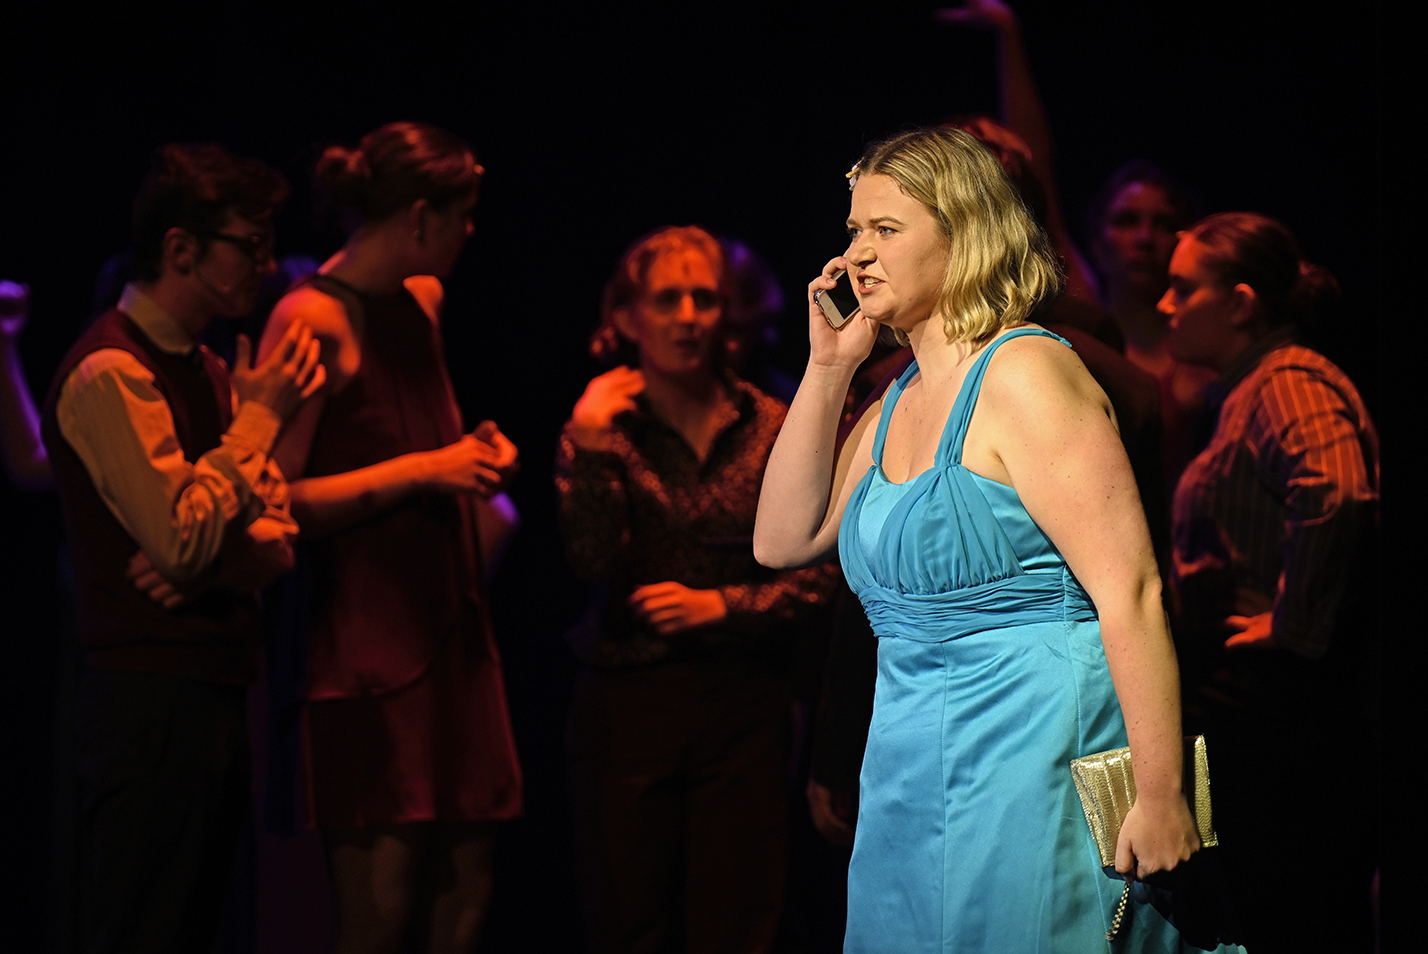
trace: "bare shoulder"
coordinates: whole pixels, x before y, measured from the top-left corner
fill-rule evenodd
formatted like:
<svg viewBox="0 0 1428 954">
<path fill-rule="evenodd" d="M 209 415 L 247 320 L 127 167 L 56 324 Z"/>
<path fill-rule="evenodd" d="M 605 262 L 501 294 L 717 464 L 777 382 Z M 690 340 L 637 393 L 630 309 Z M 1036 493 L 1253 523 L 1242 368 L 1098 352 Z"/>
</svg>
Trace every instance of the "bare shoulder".
<svg viewBox="0 0 1428 954">
<path fill-rule="evenodd" d="M 404 286 L 428 315 L 434 323 L 438 322 L 444 300 L 444 289 L 438 277 L 427 275 L 416 275 L 404 279 Z"/>
<path fill-rule="evenodd" d="M 989 362 L 982 386 L 981 399 L 995 407 L 1021 410 L 1038 416 L 1069 405 L 1087 405 L 1099 408 L 1109 408 L 1109 401 L 1074 350 L 1058 339 L 1039 335 L 1025 335 L 1008 341 L 998 349 Z"/>
<path fill-rule="evenodd" d="M 1100 455 L 1111 445 L 1120 446 L 1110 402 L 1071 348 L 1054 338 L 1022 335 L 999 348 L 990 360 L 964 444 L 963 463 L 975 473 L 1026 492 L 1050 461 L 1086 454 Z"/>
<path fill-rule="evenodd" d="M 346 306 L 337 298 L 306 284 L 286 294 L 274 308 L 265 331 L 265 342 L 285 333 L 288 327 L 299 321 L 307 325 L 316 336 L 327 341 L 340 342 L 352 338 L 353 330 Z"/>
<path fill-rule="evenodd" d="M 361 350 L 358 334 L 346 304 L 341 299 L 307 285 L 292 290 L 280 300 L 274 309 L 265 328 L 259 352 L 260 358 L 265 358 L 277 345 L 292 325 L 299 322 L 305 324 L 321 345 L 321 360 L 327 371 L 328 393 L 336 393 L 344 388 L 360 366 Z"/>
</svg>

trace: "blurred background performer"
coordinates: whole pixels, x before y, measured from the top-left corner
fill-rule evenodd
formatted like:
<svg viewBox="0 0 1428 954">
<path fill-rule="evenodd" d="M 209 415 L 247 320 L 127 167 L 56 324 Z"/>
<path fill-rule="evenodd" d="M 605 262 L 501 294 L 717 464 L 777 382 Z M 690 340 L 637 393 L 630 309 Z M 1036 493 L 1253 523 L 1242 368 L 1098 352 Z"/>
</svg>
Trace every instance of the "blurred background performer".
<svg viewBox="0 0 1428 954">
<path fill-rule="evenodd" d="M 578 648 L 589 667 L 578 680 L 569 729 L 570 778 L 576 819 L 582 893 L 591 951 L 759 952 L 770 949 L 782 909 L 785 881 L 791 698 L 786 672 L 787 622 L 824 602 L 832 591 L 835 574 L 822 568 L 777 574 L 756 564 L 750 540 L 760 481 L 786 407 L 725 370 L 722 320 L 729 282 L 720 244 L 700 228 L 686 227 L 659 230 L 629 248 L 605 290 L 601 323 L 590 347 L 597 359 L 620 366 L 590 381 L 561 437 L 556 478 L 568 556 L 580 575 L 601 582 L 607 599 L 592 644 Z"/>
<path fill-rule="evenodd" d="M 489 420 L 464 435 L 442 352 L 438 321 L 444 295 L 439 278 L 449 273 L 469 235 L 482 170 L 468 145 L 441 129 L 414 123 L 394 123 L 370 132 L 356 149 L 328 148 L 316 172 L 334 202 L 355 212 L 361 222 L 340 251 L 277 304 L 264 336 L 265 349 L 296 321 L 310 324 L 321 341 L 331 381 L 284 435 L 276 454 L 285 472 L 293 476 L 293 509 L 313 550 L 317 603 L 310 643 L 308 724 L 311 800 L 328 851 L 336 908 L 335 951 L 397 951 L 409 930 L 423 951 L 474 951 L 490 898 L 495 822 L 520 814 L 522 788 L 482 579 L 483 545 L 495 543 L 494 532 L 478 533 L 478 499 L 496 496 L 516 470 L 516 449 Z"/>
<path fill-rule="evenodd" d="M 42 428 L 64 510 L 74 571 L 83 666 L 78 686 L 78 941 L 82 951 L 189 952 L 215 945 L 236 842 L 248 800 L 247 686 L 256 677 L 260 634 L 256 591 L 292 566 L 296 526 L 287 511 L 288 487 L 269 455 L 284 420 L 324 382 L 317 343 L 303 324 L 293 323 L 272 343 L 267 360 L 251 368 L 249 341 L 241 338 L 233 372 L 195 340 L 213 316 L 238 317 L 251 310 L 262 278 L 273 271 L 271 218 L 289 190 L 282 177 L 258 161 L 236 158 L 216 145 L 162 146 L 134 204 L 135 282 L 126 285 L 116 307 L 100 316 L 63 359 L 45 404 Z"/>
<path fill-rule="evenodd" d="M 1300 325 L 1337 300 L 1338 285 L 1326 270 L 1302 260 L 1296 238 L 1280 223 L 1262 215 L 1241 212 L 1212 215 L 1184 233 L 1170 263 L 1170 287 L 1162 300 L 1172 356 L 1219 374 L 1210 399 L 1216 425 L 1208 444 L 1181 475 L 1174 502 L 1172 589 L 1176 637 L 1185 671 L 1187 729 L 1205 733 L 1214 764 L 1215 817 L 1249 951 L 1369 951 L 1372 940 L 1369 898 L 1372 824 L 1360 816 L 1366 770 L 1358 757 L 1374 735 L 1363 682 L 1376 628 L 1371 569 L 1379 500 L 1379 451 L 1376 430 L 1353 383 L 1327 359 L 1299 343 Z"/>
</svg>

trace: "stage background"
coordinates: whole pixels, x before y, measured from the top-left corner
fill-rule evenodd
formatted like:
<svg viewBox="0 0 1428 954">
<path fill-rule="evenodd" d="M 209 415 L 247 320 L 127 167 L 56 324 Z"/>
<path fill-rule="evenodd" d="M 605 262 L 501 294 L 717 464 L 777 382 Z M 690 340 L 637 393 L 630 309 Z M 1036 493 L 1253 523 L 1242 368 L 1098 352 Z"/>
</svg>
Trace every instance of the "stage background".
<svg viewBox="0 0 1428 954">
<path fill-rule="evenodd" d="M 126 243 L 129 204 L 157 143 L 214 140 L 283 169 L 295 190 L 279 222 L 279 254 L 328 255 L 341 236 L 314 219 L 309 169 L 322 146 L 401 118 L 437 123 L 472 141 L 487 169 L 473 237 L 449 282 L 445 334 L 453 379 L 469 422 L 493 417 L 522 449 L 523 473 L 512 491 L 525 525 L 495 584 L 496 611 L 529 793 L 527 817 L 504 831 L 488 950 L 570 950 L 577 943 L 560 743 L 573 665 L 561 637 L 583 609 L 584 588 L 563 568 L 550 477 L 556 433 L 595 367 L 584 353 L 603 283 L 624 246 L 657 225 L 694 223 L 747 242 L 778 273 L 790 304 L 777 361 L 796 375 L 806 357 L 800 302 L 805 284 L 843 244 L 847 169 L 869 139 L 960 113 L 996 111 L 992 38 L 933 24 L 930 3 L 717 5 L 293 4 L 210 2 L 121 5 L 83 14 L 77 5 L 14 4 L 0 16 L 5 52 L 0 58 L 0 277 L 30 282 L 34 308 L 22 351 L 38 397 L 62 353 L 87 319 L 97 269 Z M 1367 744 L 1364 759 L 1385 769 L 1365 791 L 1364 813 L 1405 817 L 1404 770 L 1421 750 L 1414 674 L 1423 670 L 1422 623 L 1407 614 L 1424 520 L 1408 506 L 1411 454 L 1423 436 L 1409 388 L 1424 377 L 1407 292 L 1422 271 L 1421 239 L 1409 233 L 1406 138 L 1416 106 L 1403 53 L 1415 37 L 1392 4 L 1144 4 L 1128 0 L 1072 5 L 1041 0 L 1019 4 L 1027 44 L 1054 131 L 1061 193 L 1073 229 L 1100 181 L 1127 158 L 1148 157 L 1196 186 L 1210 211 L 1248 207 L 1283 219 L 1346 289 L 1345 317 L 1319 343 L 1359 384 L 1384 433 L 1385 543 L 1381 552 L 1389 734 Z M 11 829 L 4 854 L 0 934 L 18 950 L 50 950 L 65 933 L 64 677 L 70 659 L 62 590 L 56 590 L 58 516 L 51 494 L 23 494 L 4 485 L 3 737 Z M 1391 927 L 1416 856 L 1396 825 L 1385 833 L 1385 922 Z M 1380 761 L 1377 745 L 1401 754 Z"/>
</svg>

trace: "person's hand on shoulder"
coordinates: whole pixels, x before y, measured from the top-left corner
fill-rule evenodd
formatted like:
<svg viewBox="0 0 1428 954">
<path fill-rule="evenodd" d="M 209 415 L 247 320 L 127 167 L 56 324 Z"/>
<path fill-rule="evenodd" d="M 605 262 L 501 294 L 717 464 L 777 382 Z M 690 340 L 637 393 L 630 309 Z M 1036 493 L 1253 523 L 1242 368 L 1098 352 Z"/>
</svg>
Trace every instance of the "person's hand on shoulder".
<svg viewBox="0 0 1428 954">
<path fill-rule="evenodd" d="M 252 345 L 246 335 L 238 335 L 235 365 L 231 372 L 232 382 L 240 403 L 251 401 L 269 408 L 284 421 L 326 382 L 326 371 L 320 360 L 320 343 L 305 323 L 293 322 L 271 352 L 254 367 L 252 363 Z"/>
<path fill-rule="evenodd" d="M 636 409 L 635 399 L 645 388 L 643 372 L 625 366 L 621 366 L 592 379 L 573 409 L 571 420 L 571 437 L 577 447 L 586 450 L 609 450 L 614 418 L 619 414 Z"/>
</svg>

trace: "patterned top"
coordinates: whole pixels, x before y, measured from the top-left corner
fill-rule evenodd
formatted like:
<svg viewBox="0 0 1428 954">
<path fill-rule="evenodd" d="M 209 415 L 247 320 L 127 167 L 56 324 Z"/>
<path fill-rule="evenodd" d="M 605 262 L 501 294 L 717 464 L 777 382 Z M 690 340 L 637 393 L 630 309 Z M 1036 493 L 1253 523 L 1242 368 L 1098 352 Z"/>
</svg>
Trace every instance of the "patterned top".
<svg viewBox="0 0 1428 954">
<path fill-rule="evenodd" d="M 1265 339 L 1241 356 L 1214 387 L 1210 403 L 1223 396 L 1214 435 L 1181 477 L 1175 493 L 1172 585 L 1186 633 L 1218 634 L 1225 617 L 1273 612 L 1272 632 L 1277 643 L 1302 656 L 1317 660 L 1327 652 L 1357 544 L 1376 521 L 1379 490 L 1379 453 L 1377 432 L 1357 391 L 1342 371 L 1321 355 L 1295 343 L 1288 328 Z"/>
<path fill-rule="evenodd" d="M 584 652 L 587 662 L 602 668 L 617 668 L 721 653 L 758 651 L 777 626 L 827 601 L 837 583 L 836 571 L 831 565 L 780 573 L 761 567 L 752 556 L 752 531 L 765 465 L 786 412 L 785 406 L 744 381 L 729 379 L 732 406 L 725 406 L 709 456 L 701 463 L 686 440 L 654 413 L 641 394 L 636 411 L 616 416 L 613 449 L 593 452 L 574 446 L 567 423 L 558 448 L 556 479 L 568 558 L 581 577 L 609 583 L 608 597 L 595 644 Z M 672 580 L 697 589 L 719 589 L 729 613 L 719 624 L 665 637 L 633 619 L 625 600 L 639 586 Z"/>
</svg>

